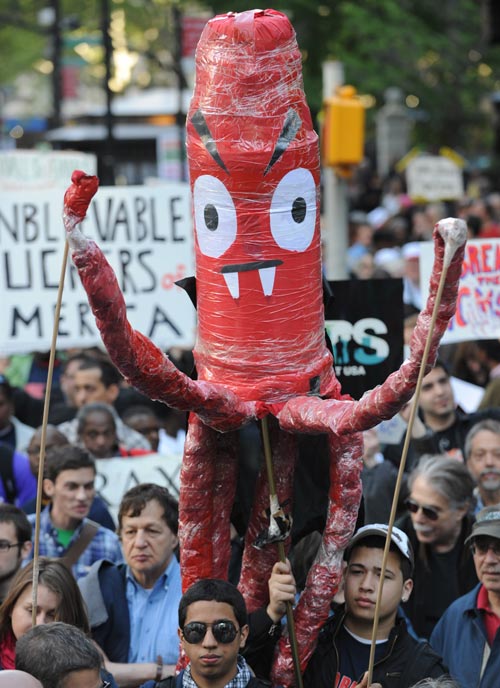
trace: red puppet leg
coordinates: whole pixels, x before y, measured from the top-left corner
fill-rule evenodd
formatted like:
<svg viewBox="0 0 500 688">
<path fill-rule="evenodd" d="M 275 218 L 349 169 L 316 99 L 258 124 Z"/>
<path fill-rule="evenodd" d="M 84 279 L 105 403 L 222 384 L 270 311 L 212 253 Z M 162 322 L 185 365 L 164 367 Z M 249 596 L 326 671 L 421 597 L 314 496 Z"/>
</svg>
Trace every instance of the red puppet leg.
<svg viewBox="0 0 500 688">
<path fill-rule="evenodd" d="M 191 413 L 181 472 L 181 486 L 179 506 L 179 526 L 182 576 L 184 590 L 201 578 L 227 578 L 230 553 L 230 515 L 235 496 L 237 463 L 235 437 L 233 433 L 223 435 L 204 425 L 196 415 Z"/>
<path fill-rule="evenodd" d="M 245 544 L 239 588 L 244 596 L 249 613 L 267 604 L 269 598 L 268 591 L 268 581 L 273 565 L 279 559 L 277 544 L 267 544 L 261 549 L 257 549 L 254 545 L 256 538 L 269 528 L 270 521 L 269 514 L 269 487 L 265 467 L 262 467 L 257 483 L 252 512 L 245 539 Z M 297 454 L 297 440 L 293 435 L 280 431 L 276 421 L 270 418 L 270 437 L 272 449 L 272 457 L 277 496 L 280 504 L 289 503 L 285 508 L 285 513 L 290 513 L 292 505 L 293 480 L 294 470 Z M 287 550 L 290 544 L 290 537 L 284 542 Z"/>
<path fill-rule="evenodd" d="M 238 436 L 236 432 L 220 433 L 211 430 L 216 436 L 216 454 L 214 458 L 216 463 L 214 481 L 213 506 L 214 512 L 213 535 L 214 548 L 213 557 L 213 577 L 227 580 L 231 552 L 230 537 L 230 525 L 232 508 L 234 504 L 237 484 L 238 462 Z"/>
<path fill-rule="evenodd" d="M 341 580 L 343 565 L 343 552 L 351 537 L 355 527 L 362 492 L 361 478 L 363 442 L 361 434 L 354 434 L 341 444 L 338 438 L 330 436 L 330 482 L 328 515 L 321 545 L 314 563 L 309 572 L 305 588 L 294 613 L 301 668 L 303 672 L 315 648 L 319 630 L 328 617 L 330 604 Z M 282 637 L 279 643 L 271 675 L 273 685 L 293 686 L 294 682 L 294 669 L 288 637 Z"/>
</svg>

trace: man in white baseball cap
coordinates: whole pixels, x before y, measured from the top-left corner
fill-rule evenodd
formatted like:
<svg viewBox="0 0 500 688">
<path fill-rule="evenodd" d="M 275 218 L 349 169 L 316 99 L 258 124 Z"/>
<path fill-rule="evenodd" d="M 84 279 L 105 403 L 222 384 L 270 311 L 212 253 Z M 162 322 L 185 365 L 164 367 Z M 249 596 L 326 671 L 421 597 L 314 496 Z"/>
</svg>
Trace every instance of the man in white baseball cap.
<svg viewBox="0 0 500 688">
<path fill-rule="evenodd" d="M 345 551 L 346 568 L 344 574 L 344 586 L 345 604 L 332 606 L 333 613 L 321 630 L 317 647 L 310 660 L 304 675 L 304 688 L 330 688 L 335 685 L 349 688 L 359 683 L 368 667 L 372 631 L 384 549 L 388 526 L 384 524 L 371 524 L 359 529 L 353 537 Z M 427 643 L 419 642 L 409 635 L 404 619 L 398 615 L 399 604 L 407 600 L 411 593 L 413 585 L 412 576 L 414 557 L 410 542 L 405 533 L 394 526 L 392 532 L 380 608 L 373 682 L 397 688 L 405 688 L 424 678 L 430 677 L 434 678 L 446 673 L 439 657 Z"/>
</svg>

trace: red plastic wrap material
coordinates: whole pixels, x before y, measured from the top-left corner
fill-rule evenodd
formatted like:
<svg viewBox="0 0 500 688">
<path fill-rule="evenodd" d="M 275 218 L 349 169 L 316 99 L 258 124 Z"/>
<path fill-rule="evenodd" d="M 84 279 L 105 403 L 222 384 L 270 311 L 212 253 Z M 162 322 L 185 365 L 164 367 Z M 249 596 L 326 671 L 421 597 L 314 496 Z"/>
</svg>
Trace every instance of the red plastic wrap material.
<svg viewBox="0 0 500 688">
<path fill-rule="evenodd" d="M 297 641 L 302 672 L 304 671 L 316 645 L 316 641 L 319 630 L 328 617 L 331 602 L 338 589 L 342 576 L 343 552 L 351 537 L 355 527 L 362 492 L 360 476 L 362 468 L 363 440 L 360 432 L 341 439 L 334 437 L 329 437 L 330 471 L 329 506 L 327 521 L 319 551 L 307 577 L 306 586 L 294 611 Z M 290 686 L 294 684 L 294 671 L 289 639 L 285 636 L 280 639 L 275 656 L 271 678 L 274 685 Z"/>
<path fill-rule="evenodd" d="M 127 319 L 126 305 L 115 275 L 104 255 L 93 241 L 89 241 L 86 250 L 73 252 L 73 260 L 78 269 L 104 343 L 113 361 L 128 381 L 152 399 L 161 401 L 179 410 L 193 410 L 210 426 L 220 430 L 228 430 L 239 427 L 255 415 L 255 404 L 243 402 L 224 385 L 192 380 L 178 370 L 165 354 L 141 333 L 133 329 Z"/>
<path fill-rule="evenodd" d="M 301 58 L 292 27 L 285 15 L 271 10 L 227 14 L 209 21 L 201 36 L 196 53 L 196 85 L 187 120 L 187 150 L 194 207 L 198 310 L 198 335 L 194 353 L 198 372 L 201 379 L 223 381 L 244 400 L 280 401 L 292 395 L 310 393 L 313 384 L 326 391 L 333 382 L 331 356 L 325 345 L 320 251 L 319 172 L 318 142 L 302 87 Z"/>
<path fill-rule="evenodd" d="M 239 587 L 244 596 L 250 613 L 268 601 L 268 580 L 273 564 L 279 559 L 277 544 L 269 544 L 260 550 L 253 546 L 257 536 L 269 527 L 269 515 L 265 514 L 269 507 L 269 490 L 266 474 L 263 470 L 257 482 L 251 516 L 245 537 L 245 543 Z M 292 503 L 293 481 L 295 464 L 298 456 L 297 437 L 281 431 L 275 419 L 270 418 L 269 426 L 274 474 L 279 504 L 285 504 L 288 500 Z M 287 549 L 290 544 L 288 540 L 286 544 Z"/>
<path fill-rule="evenodd" d="M 229 522 L 236 484 L 238 441 L 236 430 L 250 420 L 272 413 L 269 424 L 278 503 L 292 498 L 293 472 L 297 453 L 295 433 L 327 433 L 329 437 L 330 485 L 327 523 L 320 551 L 308 577 L 307 586 L 295 612 L 301 666 L 305 668 L 341 576 L 342 552 L 354 529 L 361 492 L 362 445 L 360 432 L 395 414 L 413 394 L 426 340 L 432 337 L 428 369 L 433 365 L 440 339 L 454 310 L 465 239 L 465 223 L 451 219 L 438 224 L 434 234 L 436 254 L 428 303 L 419 317 L 412 341 L 410 358 L 380 386 L 356 401 L 341 393 L 324 337 L 319 222 L 319 160 L 317 142 L 302 88 L 300 55 L 289 19 L 272 9 L 219 16 L 208 23 L 198 45 L 196 87 L 188 117 L 187 143 L 194 212 L 199 330 L 194 352 L 199 379 L 195 382 L 179 371 L 159 349 L 128 323 L 124 300 L 113 272 L 99 248 L 81 234 L 78 225 L 88 192 L 79 174 L 65 197 L 64 219 L 74 259 L 109 355 L 128 381 L 145 394 L 180 410 L 191 411 L 182 470 L 179 510 L 183 588 L 202 577 L 226 577 L 229 559 Z M 276 544 L 257 551 L 251 543 L 270 523 L 262 515 L 269 506 L 269 490 L 264 472 L 259 479 L 246 539 L 240 586 L 251 609 L 267 604 L 267 581 L 277 556 Z M 272 677 L 277 684 L 292 686 L 294 679 L 288 639 L 281 640 Z M 435 329 L 428 332 L 444 261 L 448 271 Z"/>
<path fill-rule="evenodd" d="M 365 430 L 385 419 L 392 418 L 413 395 L 425 346 L 430 335 L 431 341 L 426 371 L 430 371 L 434 364 L 440 340 L 456 307 L 456 299 L 464 252 L 465 230 L 462 222 L 452 219 L 446 219 L 437 224 L 434 230 L 435 258 L 430 284 L 429 296 L 425 307 L 419 315 L 410 343 L 410 356 L 397 371 L 391 374 L 383 384 L 365 393 L 359 401 L 339 400 L 326 401 L 316 398 L 295 397 L 281 406 L 277 405 L 270 406 L 278 418 L 282 428 L 290 431 L 331 432 L 338 435 Z M 436 322 L 433 331 L 429 330 L 445 254 L 445 248 L 452 245 L 458 237 L 459 241 L 447 267 L 447 277 L 441 298 Z M 442 239 L 444 233 L 447 243 Z"/>
<path fill-rule="evenodd" d="M 95 176 L 86 174 L 79 170 L 75 170 L 71 178 L 72 184 L 67 190 L 64 197 L 64 205 L 68 213 L 75 215 L 80 219 L 84 218 L 91 200 L 97 191 L 99 184 L 99 179 Z"/>
</svg>

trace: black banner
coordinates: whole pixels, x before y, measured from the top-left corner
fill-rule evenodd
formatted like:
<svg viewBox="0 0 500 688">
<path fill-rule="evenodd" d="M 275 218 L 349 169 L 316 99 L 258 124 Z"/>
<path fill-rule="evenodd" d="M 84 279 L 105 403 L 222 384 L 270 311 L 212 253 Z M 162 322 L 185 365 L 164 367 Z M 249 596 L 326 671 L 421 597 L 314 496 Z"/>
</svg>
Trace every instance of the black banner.
<svg viewBox="0 0 500 688">
<path fill-rule="evenodd" d="M 382 383 L 403 362 L 403 285 L 401 279 L 375 279 L 373 280 L 349 280 L 328 282 L 333 294 L 325 310 L 326 329 L 331 341 L 335 362 L 336 375 L 342 386 L 342 392 L 350 394 L 353 398 L 358 399 L 368 390 Z"/>
</svg>

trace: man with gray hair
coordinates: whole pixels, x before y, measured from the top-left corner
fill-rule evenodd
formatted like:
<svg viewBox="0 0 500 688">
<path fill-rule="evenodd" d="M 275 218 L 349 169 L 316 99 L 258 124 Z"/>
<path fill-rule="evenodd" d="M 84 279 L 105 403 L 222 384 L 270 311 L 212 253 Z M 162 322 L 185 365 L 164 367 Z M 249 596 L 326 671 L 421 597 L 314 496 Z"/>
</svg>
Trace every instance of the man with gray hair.
<svg viewBox="0 0 500 688">
<path fill-rule="evenodd" d="M 467 467 L 477 485 L 474 493 L 477 501 L 475 512 L 479 512 L 483 507 L 500 504 L 500 420 L 487 419 L 479 422 L 471 428 L 466 437 L 464 450 Z"/>
<path fill-rule="evenodd" d="M 432 633 L 431 644 L 442 656 L 452 676 L 465 688 L 495 688 L 499 685 L 500 665 L 500 505 L 486 507 L 478 513 L 471 534 L 465 542 L 470 545 L 478 578 L 480 582 L 473 590 L 459 598 L 449 607 Z"/>
<path fill-rule="evenodd" d="M 75 688 L 81 686 L 96 688 L 117 686 L 110 675 L 102 671 L 102 656 L 92 641 L 77 627 L 61 622 L 35 626 L 19 639 L 16 645 L 16 669 L 24 671 L 39 680 L 44 688 Z"/>
<path fill-rule="evenodd" d="M 435 625 L 448 606 L 457 598 L 472 589 L 478 583 L 469 549 L 463 545 L 465 538 L 470 534 L 473 519 L 470 513 L 473 501 L 474 482 L 464 464 L 455 459 L 440 455 L 422 457 L 410 475 L 408 483 L 410 497 L 404 502 L 409 513 L 396 523 L 408 536 L 415 551 L 414 594 L 403 607 L 417 634 L 428 639 Z"/>
</svg>

